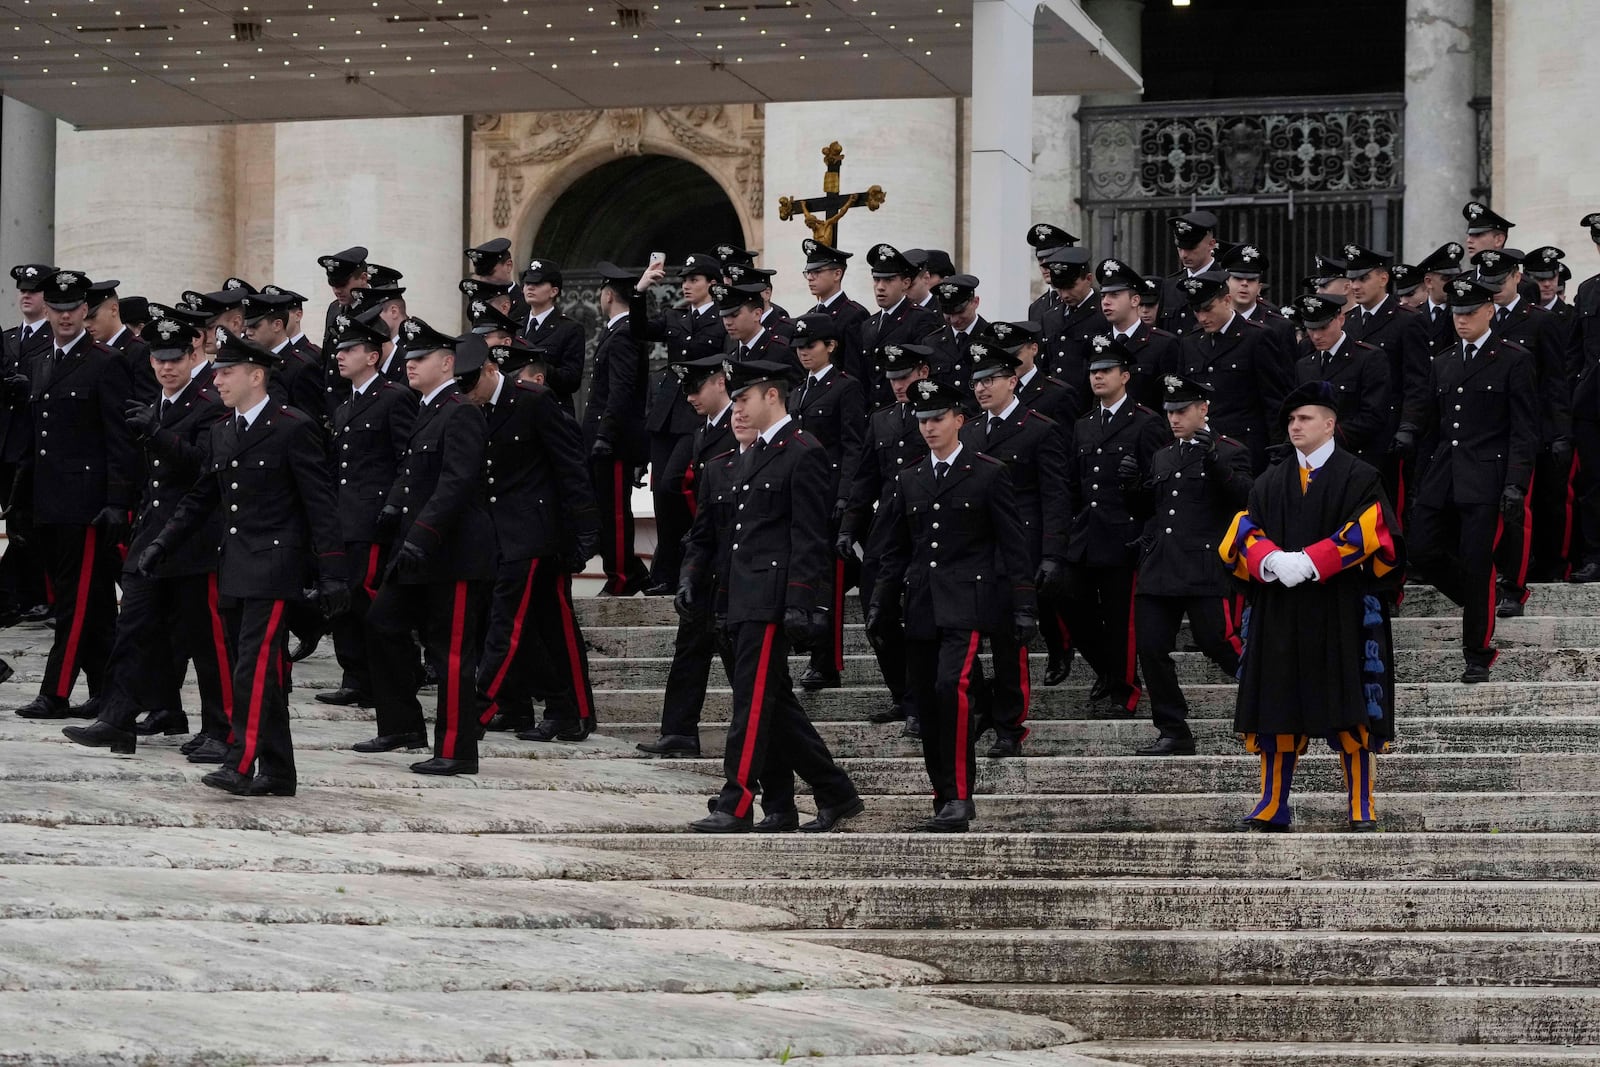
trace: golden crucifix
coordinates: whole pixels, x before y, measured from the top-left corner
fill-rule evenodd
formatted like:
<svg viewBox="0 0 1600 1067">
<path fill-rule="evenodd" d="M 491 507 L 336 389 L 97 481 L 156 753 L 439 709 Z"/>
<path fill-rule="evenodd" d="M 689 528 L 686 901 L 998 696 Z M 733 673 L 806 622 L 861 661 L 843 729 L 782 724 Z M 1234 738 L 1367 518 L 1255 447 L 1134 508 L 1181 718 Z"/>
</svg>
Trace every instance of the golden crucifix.
<svg viewBox="0 0 1600 1067">
<path fill-rule="evenodd" d="M 840 172 L 844 155 L 841 145 L 836 140 L 821 150 L 825 164 L 824 195 L 804 198 L 779 197 L 778 212 L 780 220 L 787 221 L 798 212 L 816 240 L 832 247 L 838 247 L 838 223 L 855 206 L 864 206 L 870 211 L 875 211 L 884 203 L 886 195 L 881 186 L 873 185 L 863 192 L 840 195 Z"/>
</svg>

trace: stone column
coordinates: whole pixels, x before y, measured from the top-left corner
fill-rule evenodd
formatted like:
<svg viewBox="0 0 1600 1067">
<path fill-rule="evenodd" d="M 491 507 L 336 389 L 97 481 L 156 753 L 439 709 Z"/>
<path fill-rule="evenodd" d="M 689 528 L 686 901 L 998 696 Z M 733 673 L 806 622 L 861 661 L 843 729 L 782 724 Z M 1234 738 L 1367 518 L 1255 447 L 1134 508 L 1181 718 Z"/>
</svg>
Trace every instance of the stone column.
<svg viewBox="0 0 1600 1067">
<path fill-rule="evenodd" d="M 56 209 L 56 260 L 58 265 L 84 270 L 92 278 L 118 278 L 123 292 L 166 303 L 176 301 L 183 289 L 218 287 L 234 270 L 234 128 L 221 126 L 78 132 L 62 122 L 57 128 Z"/>
<path fill-rule="evenodd" d="M 976 0 L 973 9 L 973 65 L 971 199 L 974 209 L 968 270 L 982 279 L 987 319 L 1015 319 L 1024 314 L 1036 268 L 1019 238 L 1031 223 L 1033 140 L 1033 5 L 1015 0 Z"/>
<path fill-rule="evenodd" d="M 1406 107 L 1404 126 L 1404 167 L 1406 180 L 1403 225 L 1405 259 L 1413 262 L 1447 240 L 1459 239 L 1465 227 L 1459 210 L 1470 197 L 1476 171 L 1477 139 L 1475 114 L 1468 105 L 1474 91 L 1475 0 L 1407 0 L 1405 37 Z"/>
<path fill-rule="evenodd" d="M 885 189 L 886 201 L 877 212 L 856 207 L 838 224 L 842 248 L 855 254 L 845 280 L 846 294 L 871 309 L 871 282 L 863 253 L 875 243 L 885 241 L 900 247 L 935 247 L 956 253 L 957 193 L 957 99 L 919 99 L 915 100 L 778 103 L 767 104 L 763 182 L 766 199 L 760 264 L 779 271 L 774 280 L 774 300 L 796 314 L 813 305 L 801 273 L 804 258 L 800 244 L 811 234 L 800 217 L 780 221 L 777 212 L 778 197 L 821 195 L 824 169 L 821 148 L 836 139 L 844 150 L 840 189 L 845 192 L 862 191 L 875 184 Z"/>
<path fill-rule="evenodd" d="M 317 256 L 355 245 L 367 246 L 372 260 L 403 271 L 408 311 L 449 333 L 462 327 L 462 301 L 456 284 L 466 273 L 463 208 L 466 188 L 465 119 L 455 116 L 282 123 L 275 130 L 274 279 L 310 297 L 306 319 L 309 333 L 321 329 L 320 309 L 329 297 L 325 277 L 317 263 Z"/>
<path fill-rule="evenodd" d="M 264 123 L 236 127 L 235 135 L 235 203 L 234 240 L 236 273 L 258 287 L 276 281 L 275 228 L 276 124 Z M 320 343 L 320 334 L 312 339 Z"/>
<path fill-rule="evenodd" d="M 8 271 L 12 265 L 27 262 L 54 263 L 55 217 L 56 119 L 7 96 L 0 117 L 0 157 L 4 162 L 4 174 L 0 181 L 0 271 Z"/>
</svg>

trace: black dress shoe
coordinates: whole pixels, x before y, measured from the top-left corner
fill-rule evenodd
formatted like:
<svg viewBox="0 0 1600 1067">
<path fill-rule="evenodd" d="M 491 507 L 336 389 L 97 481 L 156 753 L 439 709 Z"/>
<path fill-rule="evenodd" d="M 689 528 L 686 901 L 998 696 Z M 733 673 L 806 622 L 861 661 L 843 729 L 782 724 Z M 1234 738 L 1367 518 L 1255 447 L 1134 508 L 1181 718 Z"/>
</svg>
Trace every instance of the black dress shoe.
<svg viewBox="0 0 1600 1067">
<path fill-rule="evenodd" d="M 1137 749 L 1135 754 L 1139 756 L 1163 756 L 1196 755 L 1196 746 L 1192 737 L 1182 738 L 1167 736 L 1160 736 L 1153 742 Z"/>
<path fill-rule="evenodd" d="M 1568 581 L 1572 583 L 1582 584 L 1600 581 L 1600 562 L 1593 562 L 1585 564 L 1576 570 L 1569 576 Z"/>
<path fill-rule="evenodd" d="M 828 832 L 839 828 L 847 821 L 863 813 L 865 809 L 863 801 L 858 797 L 842 805 L 831 808 L 818 806 L 816 818 L 800 826 L 799 830 L 804 833 L 815 833 Z"/>
<path fill-rule="evenodd" d="M 419 748 L 428 746 L 426 732 L 408 732 L 391 735 L 380 735 L 366 741 L 356 743 L 351 746 L 353 751 L 364 753 L 380 753 L 405 748 Z"/>
<path fill-rule="evenodd" d="M 473 775 L 479 773 L 479 764 L 477 760 L 448 759 L 441 757 L 435 757 L 409 765 L 413 773 L 438 776 Z"/>
<path fill-rule="evenodd" d="M 648 754 L 666 757 L 683 757 L 698 758 L 701 753 L 698 737 L 686 735 L 663 735 L 655 741 L 638 743 L 636 749 Z"/>
<path fill-rule="evenodd" d="M 574 742 L 582 741 L 592 733 L 592 720 L 558 719 L 544 719 L 530 729 L 519 731 L 516 735 L 517 739 L 539 742 L 551 742 L 555 741 Z"/>
<path fill-rule="evenodd" d="M 41 694 L 26 704 L 14 710 L 18 716 L 29 719 L 60 719 L 80 716 L 78 712 L 72 708 L 67 700 L 57 697 Z"/>
<path fill-rule="evenodd" d="M 4 659 L 0 659 L 0 684 L 9 681 L 15 674 L 14 668 Z"/>
<path fill-rule="evenodd" d="M 132 732 L 140 736 L 169 735 L 185 734 L 189 732 L 187 716 L 183 711 L 171 709 L 158 709 L 149 712 L 140 720 L 134 724 Z"/>
<path fill-rule="evenodd" d="M 868 717 L 868 721 L 874 724 L 885 724 L 894 722 L 903 721 L 907 718 L 907 713 L 902 703 L 897 702 L 889 707 L 872 713 Z"/>
<path fill-rule="evenodd" d="M 485 732 L 517 732 L 531 728 L 535 723 L 532 714 L 524 712 L 497 712 L 484 727 Z"/>
<path fill-rule="evenodd" d="M 108 748 L 115 754 L 133 754 L 136 749 L 136 737 L 134 733 L 117 728 L 103 721 L 97 721 L 85 726 L 71 726 L 63 728 L 62 732 L 67 738 L 80 745 L 95 748 Z"/>
<path fill-rule="evenodd" d="M 202 784 L 237 795 L 245 795 L 254 777 L 244 775 L 231 767 L 224 767 L 203 776 L 201 780 Z"/>
<path fill-rule="evenodd" d="M 1291 832 L 1291 825 L 1273 823 L 1265 820 L 1246 817 L 1240 821 L 1241 828 L 1248 832 L 1271 833 L 1286 833 Z"/>
<path fill-rule="evenodd" d="M 650 586 L 644 590 L 644 596 L 651 597 L 674 596 L 676 592 L 676 586 L 658 583 Z"/>
<path fill-rule="evenodd" d="M 987 751 L 986 755 L 991 758 L 1000 758 L 1021 757 L 1021 738 L 997 736 L 996 740 Z"/>
<path fill-rule="evenodd" d="M 1468 664 L 1465 669 L 1460 680 L 1464 684 L 1472 684 L 1490 681 L 1490 666 L 1482 664 Z"/>
<path fill-rule="evenodd" d="M 371 707 L 371 698 L 366 694 L 353 688 L 341 687 L 334 690 L 317 693 L 314 699 L 318 702 L 330 705 Z"/>
<path fill-rule="evenodd" d="M 1524 613 L 1524 605 L 1514 598 L 1507 597 L 1500 599 L 1496 609 L 1496 617 L 1505 618 L 1523 617 Z"/>
<path fill-rule="evenodd" d="M 799 684 L 802 689 L 812 692 L 826 689 L 842 687 L 842 679 L 840 674 L 836 672 L 823 672 L 809 667 L 799 678 Z"/>
<path fill-rule="evenodd" d="M 196 764 L 222 764 L 226 762 L 230 749 L 226 743 L 216 738 L 206 737 L 197 746 L 185 754 L 188 762 Z"/>
<path fill-rule="evenodd" d="M 208 737 L 202 733 L 197 733 L 181 745 L 179 749 L 180 754 L 187 756 L 198 749 Z"/>
<path fill-rule="evenodd" d="M 268 796 L 291 797 L 296 795 L 296 780 L 271 777 L 262 775 L 258 775 L 251 780 L 243 795 L 252 796 Z"/>
<path fill-rule="evenodd" d="M 799 827 L 798 815 L 796 811 L 791 810 L 768 813 L 759 821 L 754 824 L 753 830 L 757 833 L 784 833 L 796 831 Z"/>
<path fill-rule="evenodd" d="M 963 833 L 968 831 L 970 822 L 976 817 L 974 801 L 951 800 L 944 803 L 933 817 L 917 828 L 918 832 L 941 833 Z"/>
<path fill-rule="evenodd" d="M 739 818 L 730 813 L 718 810 L 701 819 L 689 823 L 691 830 L 699 833 L 718 834 L 749 833 L 753 829 L 751 817 Z"/>
<path fill-rule="evenodd" d="M 1046 670 L 1044 677 L 1044 685 L 1048 687 L 1057 686 L 1067 679 L 1070 674 L 1071 666 L 1071 656 L 1060 653 L 1051 653 L 1048 658 Z"/>
<path fill-rule="evenodd" d="M 1350 831 L 1354 833 L 1373 833 L 1377 832 L 1377 824 L 1376 820 L 1352 820 L 1349 824 Z"/>
<path fill-rule="evenodd" d="M 906 715 L 905 724 L 900 735 L 907 738 L 918 739 L 922 739 L 922 724 L 920 718 L 914 715 Z"/>
<path fill-rule="evenodd" d="M 49 604 L 39 604 L 22 611 L 19 616 L 19 622 L 24 623 L 41 623 L 51 619 L 53 610 Z"/>
<path fill-rule="evenodd" d="M 318 619 L 319 625 L 311 625 L 294 635 L 295 641 L 287 647 L 286 656 L 289 663 L 301 662 L 315 652 L 327 631 Z"/>
</svg>

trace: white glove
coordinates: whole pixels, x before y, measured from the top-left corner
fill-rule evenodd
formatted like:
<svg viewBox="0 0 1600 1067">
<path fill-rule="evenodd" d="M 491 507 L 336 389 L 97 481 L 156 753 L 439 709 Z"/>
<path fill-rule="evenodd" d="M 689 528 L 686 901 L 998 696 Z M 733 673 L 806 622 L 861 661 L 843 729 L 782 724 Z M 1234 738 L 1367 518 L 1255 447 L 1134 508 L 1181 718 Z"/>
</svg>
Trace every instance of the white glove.
<svg viewBox="0 0 1600 1067">
<path fill-rule="evenodd" d="M 1281 550 L 1274 550 L 1263 560 L 1259 569 L 1263 580 L 1269 582 L 1281 580 L 1281 576 L 1277 570 L 1278 565 L 1286 560 L 1288 553 Z"/>
<path fill-rule="evenodd" d="M 1301 581 L 1317 581 L 1320 577 L 1315 565 L 1306 552 L 1300 551 L 1285 553 L 1289 558 L 1289 565 L 1297 569 Z M 1280 567 L 1280 572 L 1284 569 Z"/>
<path fill-rule="evenodd" d="M 1315 568 L 1305 553 L 1279 550 L 1268 555 L 1261 565 L 1261 572 L 1268 581 L 1276 580 L 1282 583 L 1285 588 L 1291 588 L 1308 580 L 1315 580 L 1317 575 Z"/>
</svg>

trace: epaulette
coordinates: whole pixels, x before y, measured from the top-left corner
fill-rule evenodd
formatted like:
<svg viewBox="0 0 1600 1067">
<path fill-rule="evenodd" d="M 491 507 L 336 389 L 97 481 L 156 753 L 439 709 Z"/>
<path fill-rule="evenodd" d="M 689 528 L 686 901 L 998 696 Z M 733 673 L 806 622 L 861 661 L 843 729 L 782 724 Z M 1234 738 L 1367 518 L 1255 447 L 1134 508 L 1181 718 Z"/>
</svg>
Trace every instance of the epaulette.
<svg viewBox="0 0 1600 1067">
<path fill-rule="evenodd" d="M 705 461 L 708 464 L 731 457 L 737 458 L 738 452 L 738 448 L 734 447 L 712 456 Z"/>
<path fill-rule="evenodd" d="M 1265 329 L 1264 324 L 1243 317 L 1236 314 L 1235 319 L 1242 325 L 1260 330 Z"/>
<path fill-rule="evenodd" d="M 309 417 L 287 404 L 280 404 L 277 409 L 277 413 L 288 415 L 293 418 L 302 419 Z"/>
<path fill-rule="evenodd" d="M 1137 410 L 1155 417 L 1160 417 L 1154 410 L 1142 404 L 1135 402 L 1134 406 Z"/>
<path fill-rule="evenodd" d="M 986 453 L 978 452 L 974 452 L 974 460 L 979 461 L 988 463 L 992 465 L 1003 467 L 1007 465 L 1002 461 L 994 458 Z"/>
<path fill-rule="evenodd" d="M 1051 427 L 1056 425 L 1056 421 L 1040 413 L 1033 409 L 1025 408 L 1023 415 L 1018 424 L 1020 426 L 1025 425 L 1029 419 L 1035 419 L 1041 422 L 1047 427 Z"/>
</svg>

